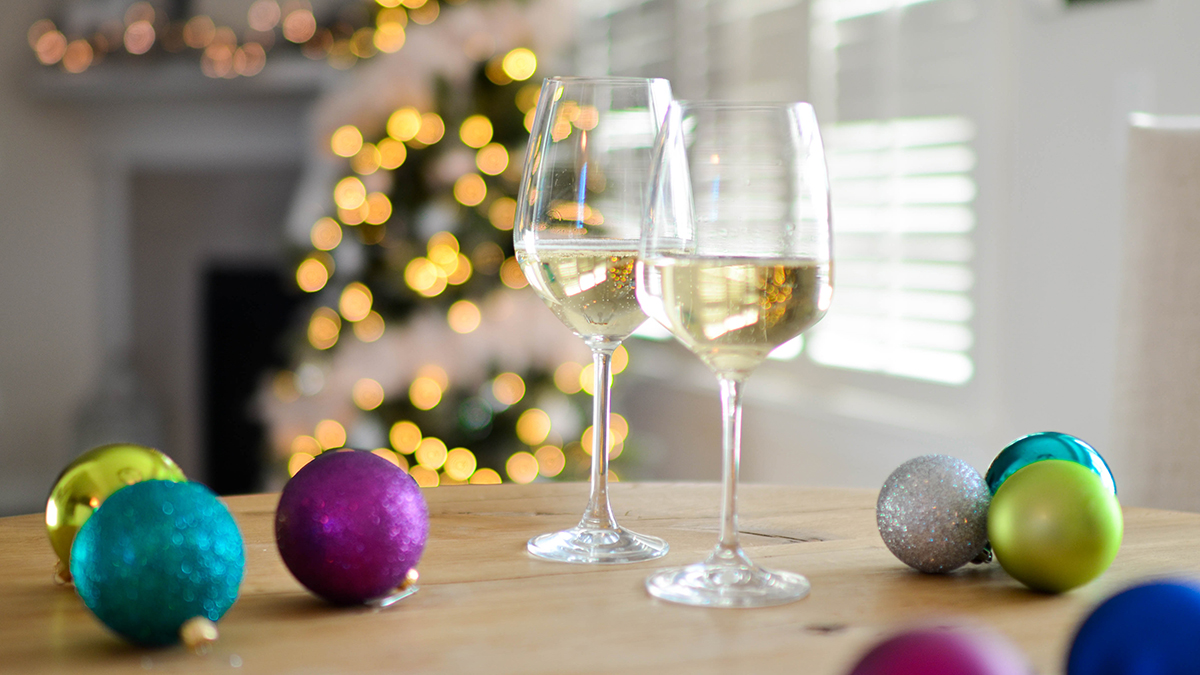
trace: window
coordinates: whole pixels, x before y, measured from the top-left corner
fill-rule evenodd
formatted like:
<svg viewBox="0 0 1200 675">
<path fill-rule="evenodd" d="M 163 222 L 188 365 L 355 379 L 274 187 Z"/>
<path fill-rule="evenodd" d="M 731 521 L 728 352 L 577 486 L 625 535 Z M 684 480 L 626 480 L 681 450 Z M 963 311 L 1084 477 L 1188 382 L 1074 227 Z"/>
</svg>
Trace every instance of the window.
<svg viewBox="0 0 1200 675">
<path fill-rule="evenodd" d="M 822 119 L 831 177 L 835 241 L 835 299 L 828 316 L 811 332 L 807 355 L 818 364 L 957 385 L 972 379 L 974 261 L 976 128 L 972 113 L 976 104 L 973 33 L 978 14 L 975 0 L 815 0 L 812 9 L 813 98 Z"/>
<path fill-rule="evenodd" d="M 791 342 L 772 356 L 790 358 L 802 350 L 814 364 L 950 385 L 964 385 L 973 378 L 975 260 L 977 119 L 983 97 L 979 87 L 981 23 L 978 0 L 708 0 L 613 0 L 594 6 L 593 36 L 585 35 L 581 64 L 601 65 L 610 74 L 670 77 L 676 96 L 692 98 L 807 99 L 816 105 L 827 149 L 833 195 L 835 298 L 829 315 L 802 341 Z"/>
<path fill-rule="evenodd" d="M 970 142 L 974 137 L 974 125 L 964 117 L 925 117 L 835 124 L 827 132 L 832 189 L 834 193 L 836 302 L 809 342 L 809 356 L 817 363 L 953 384 L 966 383 L 974 372 L 970 357 L 973 274 L 971 270 L 975 185 L 969 174 L 976 161 Z"/>
</svg>

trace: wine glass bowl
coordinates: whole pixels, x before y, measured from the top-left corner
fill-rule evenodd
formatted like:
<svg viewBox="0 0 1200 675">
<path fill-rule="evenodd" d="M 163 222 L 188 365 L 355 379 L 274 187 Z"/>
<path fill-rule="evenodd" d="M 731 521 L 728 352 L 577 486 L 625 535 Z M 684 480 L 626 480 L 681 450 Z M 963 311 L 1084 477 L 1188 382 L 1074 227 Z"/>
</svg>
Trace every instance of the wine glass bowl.
<svg viewBox="0 0 1200 675">
<path fill-rule="evenodd" d="M 717 375 L 722 397 L 724 474 L 721 533 L 717 546 L 705 562 L 656 572 L 645 582 L 650 595 L 678 603 L 722 607 L 756 607 L 792 602 L 807 595 L 810 583 L 798 573 L 765 570 L 747 557 L 738 541 L 736 498 L 740 449 L 742 386 L 774 348 L 799 336 L 825 314 L 832 298 L 829 190 L 823 149 L 812 108 L 806 104 L 749 104 L 726 102 L 672 102 L 656 143 L 650 194 L 640 248 L 636 292 L 644 311 L 663 325 Z"/>
<path fill-rule="evenodd" d="M 628 563 L 664 556 L 668 547 L 664 540 L 632 532 L 618 525 L 609 507 L 608 478 L 609 418 L 612 356 L 617 347 L 647 319 L 635 297 L 635 267 L 649 179 L 651 147 L 672 94 L 666 79 L 610 78 L 550 78 L 543 83 L 530 137 L 514 225 L 515 254 L 531 286 L 556 316 L 591 348 L 595 367 L 591 493 L 584 515 L 577 527 L 532 538 L 526 547 L 532 555 L 549 560 L 583 563 Z"/>
</svg>

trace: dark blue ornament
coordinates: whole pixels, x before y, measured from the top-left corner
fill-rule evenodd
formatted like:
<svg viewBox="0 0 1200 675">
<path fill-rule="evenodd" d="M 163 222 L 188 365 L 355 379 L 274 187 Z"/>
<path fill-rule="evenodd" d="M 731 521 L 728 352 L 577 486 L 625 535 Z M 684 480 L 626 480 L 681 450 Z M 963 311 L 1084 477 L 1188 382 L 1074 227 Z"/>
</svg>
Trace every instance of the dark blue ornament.
<svg viewBox="0 0 1200 675">
<path fill-rule="evenodd" d="M 1111 597 L 1094 610 L 1081 626 L 1072 644 L 1067 663 L 1067 675 L 1193 675 L 1200 670 L 1200 588 L 1181 582 L 1159 581 L 1133 587 Z"/>
<path fill-rule="evenodd" d="M 1071 461 L 1084 466 L 1100 477 L 1102 483 L 1112 494 L 1116 495 L 1116 487 L 1111 471 L 1102 456 L 1087 443 L 1071 435 L 1055 432 L 1040 432 L 1017 439 L 1011 443 L 995 458 L 986 472 L 985 479 L 993 496 L 1005 480 L 1020 469 L 1035 462 L 1051 459 Z"/>
<path fill-rule="evenodd" d="M 151 480 L 124 487 L 109 496 L 81 528 L 72 546 L 70 567 L 78 593 L 86 605 L 103 623 L 132 642 L 152 646 L 178 643 L 180 627 L 198 615 L 217 622 L 236 600 L 245 565 L 243 541 L 233 517 L 212 491 L 198 483 Z"/>
</svg>

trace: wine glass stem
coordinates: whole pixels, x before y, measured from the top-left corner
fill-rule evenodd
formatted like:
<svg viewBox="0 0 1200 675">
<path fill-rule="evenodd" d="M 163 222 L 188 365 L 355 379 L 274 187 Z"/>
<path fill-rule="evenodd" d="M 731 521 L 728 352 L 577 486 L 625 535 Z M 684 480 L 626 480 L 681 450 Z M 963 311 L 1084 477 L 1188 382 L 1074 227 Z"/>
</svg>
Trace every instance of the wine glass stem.
<svg viewBox="0 0 1200 675">
<path fill-rule="evenodd" d="M 592 350 L 594 367 L 593 406 L 593 444 L 591 454 L 591 486 L 589 503 L 579 526 L 594 529 L 616 529 L 617 525 L 610 506 L 608 494 L 608 463 L 609 423 L 611 400 L 611 376 L 612 356 L 620 342 L 593 342 L 589 345 Z"/>
<path fill-rule="evenodd" d="M 718 379 L 720 388 L 723 423 L 723 480 L 722 515 L 720 539 L 714 555 L 725 559 L 742 557 L 739 540 L 737 509 L 737 487 L 739 478 L 742 402 L 742 389 L 745 378 L 720 375 Z"/>
</svg>

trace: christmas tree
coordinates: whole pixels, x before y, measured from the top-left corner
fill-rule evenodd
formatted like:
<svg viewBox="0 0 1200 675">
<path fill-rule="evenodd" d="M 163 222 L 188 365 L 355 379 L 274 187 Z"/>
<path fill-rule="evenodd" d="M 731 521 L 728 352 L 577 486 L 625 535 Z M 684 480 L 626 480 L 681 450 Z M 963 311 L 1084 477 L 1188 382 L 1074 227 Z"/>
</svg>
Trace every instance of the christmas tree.
<svg viewBox="0 0 1200 675">
<path fill-rule="evenodd" d="M 404 51 L 331 101 L 317 117 L 354 119 L 320 138 L 325 156 L 310 173 L 307 203 L 303 192 L 294 213 L 310 245 L 296 254 L 296 283 L 313 297 L 291 339 L 294 366 L 275 375 L 263 407 L 277 452 L 292 474 L 318 452 L 346 446 L 373 450 L 410 471 L 422 486 L 586 477 L 591 445 L 588 418 L 592 377 L 589 351 L 530 292 L 515 258 L 511 233 L 524 151 L 545 65 L 538 66 L 537 21 L 548 22 L 544 6 L 519 8 L 508 3 L 471 3 L 447 12 L 426 33 L 411 32 Z M 621 457 L 627 430 L 624 419 L 614 414 L 612 458 Z M 628 356 L 621 349 L 613 371 L 623 370 Z"/>
</svg>

